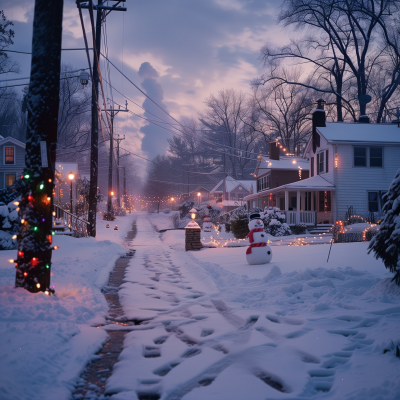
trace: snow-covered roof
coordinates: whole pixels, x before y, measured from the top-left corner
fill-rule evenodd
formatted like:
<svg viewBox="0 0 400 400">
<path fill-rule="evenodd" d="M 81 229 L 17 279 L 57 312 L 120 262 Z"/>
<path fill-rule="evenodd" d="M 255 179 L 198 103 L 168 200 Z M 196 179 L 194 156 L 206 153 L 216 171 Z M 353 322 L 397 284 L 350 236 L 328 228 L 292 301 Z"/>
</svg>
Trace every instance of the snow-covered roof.
<svg viewBox="0 0 400 400">
<path fill-rule="evenodd" d="M 336 122 L 326 123 L 326 127 L 318 127 L 317 130 L 325 137 L 328 142 L 362 142 L 385 143 L 400 143 L 400 128 L 395 124 L 350 123 Z"/>
<path fill-rule="evenodd" d="M 244 197 L 244 201 L 252 200 L 262 196 L 265 196 L 269 194 L 284 191 L 308 190 L 307 189 L 312 191 L 315 190 L 328 191 L 335 190 L 335 185 L 325 179 L 320 175 L 318 175 L 313 177 L 305 179 L 290 183 L 274 188 L 266 190 Z"/>
<path fill-rule="evenodd" d="M 240 185 L 249 191 L 251 191 L 251 186 L 256 182 L 253 180 L 236 180 L 229 176 L 227 176 L 226 181 L 226 192 L 228 193 L 230 192 Z M 223 190 L 223 179 L 210 191 L 213 192 L 222 192 Z"/>
<path fill-rule="evenodd" d="M 272 160 L 268 158 L 263 157 L 261 161 L 257 167 L 257 170 L 262 169 L 272 169 L 293 170 L 298 170 L 299 165 L 304 170 L 309 170 L 309 161 L 306 159 L 301 157 L 297 157 L 281 156 L 279 160 Z"/>
<path fill-rule="evenodd" d="M 26 146 L 25 143 L 22 142 L 12 137 L 4 137 L 6 138 L 0 137 L 0 145 L 2 145 L 8 142 L 12 142 L 12 143 L 25 149 Z"/>
</svg>

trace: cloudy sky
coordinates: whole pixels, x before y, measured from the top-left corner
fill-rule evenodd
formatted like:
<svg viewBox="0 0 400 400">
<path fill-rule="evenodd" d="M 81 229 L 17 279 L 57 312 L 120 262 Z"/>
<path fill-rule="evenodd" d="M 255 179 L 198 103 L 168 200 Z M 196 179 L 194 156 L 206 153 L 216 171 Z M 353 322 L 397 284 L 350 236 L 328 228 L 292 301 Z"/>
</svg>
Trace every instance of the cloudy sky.
<svg viewBox="0 0 400 400">
<path fill-rule="evenodd" d="M 258 58 L 261 46 L 266 43 L 282 44 L 288 41 L 286 33 L 274 22 L 281 2 L 270 0 L 144 0 L 136 1 L 130 0 L 124 4 L 129 9 L 125 12 L 113 11 L 107 18 L 102 37 L 107 37 L 109 58 L 136 84 L 177 119 L 184 116 L 194 117 L 204 109 L 204 98 L 225 88 L 233 88 L 247 92 L 250 81 L 260 74 L 261 68 Z M 121 145 L 150 158 L 161 152 L 165 152 L 167 145 L 166 138 L 171 134 L 154 126 L 145 126 L 147 122 L 122 112 L 116 119 L 117 129 L 122 134 L 126 134 L 127 140 Z M 34 0 L 2 0 L 2 7 L 8 19 L 14 20 L 15 43 L 12 49 L 29 52 L 31 48 Z M 77 9 L 74 0 L 64 0 L 63 48 L 85 47 Z M 131 99 L 142 105 L 151 112 L 162 115 L 158 109 L 116 71 L 110 67 L 112 85 Z M 77 69 L 88 67 L 84 51 L 64 51 L 61 60 Z M 23 76 L 29 76 L 30 66 L 30 56 L 13 54 L 14 59 L 20 61 Z M 85 17 L 85 27 L 91 44 L 91 29 L 87 10 L 83 10 Z M 144 111 L 128 101 L 128 109 L 143 116 Z M 114 101 L 124 105 L 125 99 L 114 91 Z M 103 74 L 107 76 L 105 64 L 101 63 Z M 106 49 L 102 42 L 102 53 Z M 164 113 L 162 119 L 169 119 Z"/>
</svg>

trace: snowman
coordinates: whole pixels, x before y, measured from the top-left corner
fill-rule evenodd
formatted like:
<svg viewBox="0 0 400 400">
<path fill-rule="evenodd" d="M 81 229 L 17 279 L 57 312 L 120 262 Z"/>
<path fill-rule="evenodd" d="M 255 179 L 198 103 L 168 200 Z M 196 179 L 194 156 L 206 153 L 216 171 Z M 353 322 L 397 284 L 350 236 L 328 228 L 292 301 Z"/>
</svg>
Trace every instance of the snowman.
<svg viewBox="0 0 400 400">
<path fill-rule="evenodd" d="M 249 217 L 249 222 L 248 226 L 250 231 L 248 235 L 250 245 L 247 249 L 246 254 L 246 259 L 249 265 L 253 265 L 269 263 L 272 258 L 272 252 L 271 248 L 267 244 L 268 240 L 268 236 L 264 231 L 264 224 L 261 218 L 259 213 L 252 213 Z"/>
</svg>

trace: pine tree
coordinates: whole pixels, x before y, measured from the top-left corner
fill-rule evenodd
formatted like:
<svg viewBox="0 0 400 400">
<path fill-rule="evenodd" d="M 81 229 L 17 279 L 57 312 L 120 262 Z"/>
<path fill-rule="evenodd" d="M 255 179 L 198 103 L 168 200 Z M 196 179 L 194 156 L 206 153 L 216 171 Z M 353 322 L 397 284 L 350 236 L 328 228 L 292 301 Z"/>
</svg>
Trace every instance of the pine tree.
<svg viewBox="0 0 400 400">
<path fill-rule="evenodd" d="M 395 274 L 393 278 L 397 285 L 400 285 L 400 168 L 396 174 L 391 184 L 387 193 L 383 196 L 384 206 L 382 211 L 384 216 L 380 225 L 378 234 L 372 238 L 368 249 L 368 253 L 374 251 L 376 259 L 381 258 L 385 265 L 385 267 Z"/>
</svg>

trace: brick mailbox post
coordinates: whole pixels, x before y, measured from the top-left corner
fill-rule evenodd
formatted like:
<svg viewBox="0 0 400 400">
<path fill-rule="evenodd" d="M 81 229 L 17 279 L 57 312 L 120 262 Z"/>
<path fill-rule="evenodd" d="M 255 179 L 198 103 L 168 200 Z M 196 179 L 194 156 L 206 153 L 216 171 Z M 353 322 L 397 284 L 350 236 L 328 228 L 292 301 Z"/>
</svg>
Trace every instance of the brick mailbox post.
<svg viewBox="0 0 400 400">
<path fill-rule="evenodd" d="M 193 209 L 189 211 L 191 214 L 192 220 L 185 228 L 185 251 L 188 251 L 199 250 L 203 247 L 201 241 L 200 242 L 201 233 L 201 229 L 200 227 L 194 220 L 196 216 L 197 210 Z"/>
</svg>

